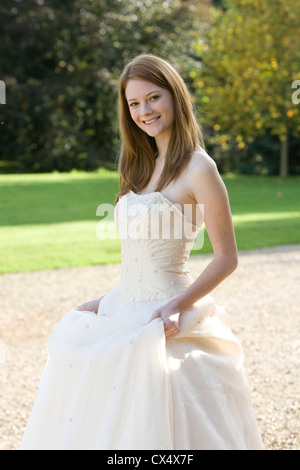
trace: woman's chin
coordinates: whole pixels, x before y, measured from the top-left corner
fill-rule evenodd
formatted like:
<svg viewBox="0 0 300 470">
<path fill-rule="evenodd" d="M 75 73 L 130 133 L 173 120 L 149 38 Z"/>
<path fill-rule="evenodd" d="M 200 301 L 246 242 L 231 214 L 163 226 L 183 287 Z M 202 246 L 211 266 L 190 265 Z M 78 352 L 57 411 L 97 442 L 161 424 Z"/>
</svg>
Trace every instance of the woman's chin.
<svg viewBox="0 0 300 470">
<path fill-rule="evenodd" d="M 143 130 L 148 134 L 146 135 L 150 135 L 149 136 L 154 138 L 159 136 L 161 134 L 161 130 L 157 129 L 150 129 L 144 128 Z"/>
</svg>

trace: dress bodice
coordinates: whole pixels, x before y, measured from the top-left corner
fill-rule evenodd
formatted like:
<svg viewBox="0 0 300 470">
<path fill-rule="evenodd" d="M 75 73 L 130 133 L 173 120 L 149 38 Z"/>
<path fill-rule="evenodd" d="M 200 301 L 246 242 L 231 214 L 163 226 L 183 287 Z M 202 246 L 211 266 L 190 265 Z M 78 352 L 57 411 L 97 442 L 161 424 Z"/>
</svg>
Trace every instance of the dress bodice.
<svg viewBox="0 0 300 470">
<path fill-rule="evenodd" d="M 121 281 L 117 288 L 117 294 L 121 295 L 123 299 L 131 301 L 161 299 L 176 295 L 190 285 L 194 280 L 187 266 L 187 261 L 200 228 L 189 221 L 178 206 L 171 202 L 161 192 L 154 192 L 146 194 L 137 194 L 131 191 L 121 197 L 116 205 L 114 214 L 121 245 Z"/>
</svg>

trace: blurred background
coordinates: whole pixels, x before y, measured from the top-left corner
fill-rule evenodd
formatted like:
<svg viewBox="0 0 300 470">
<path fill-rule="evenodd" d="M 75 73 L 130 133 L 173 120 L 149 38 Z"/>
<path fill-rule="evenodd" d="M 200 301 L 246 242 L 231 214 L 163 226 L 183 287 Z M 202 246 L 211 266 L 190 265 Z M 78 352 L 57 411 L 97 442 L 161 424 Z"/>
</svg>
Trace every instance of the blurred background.
<svg viewBox="0 0 300 470">
<path fill-rule="evenodd" d="M 67 241 L 69 234 L 81 233 L 82 242 L 76 253 L 83 252 L 89 225 L 77 225 L 96 221 L 95 213 L 98 203 L 113 201 L 118 189 L 117 160 L 119 144 L 117 107 L 117 88 L 119 76 L 127 61 L 140 53 L 154 53 L 170 61 L 182 75 L 188 85 L 203 132 L 207 151 L 215 160 L 229 190 L 240 249 L 299 242 L 300 222 L 299 192 L 300 154 L 300 2 L 296 0 L 164 0 L 2 0 L 0 7 L 0 78 L 6 87 L 5 104 L 0 105 L 0 244 L 4 266 L 0 272 L 72 265 L 75 254 L 66 255 L 67 243 L 59 233 L 60 228 Z M 60 261 L 45 262 L 45 244 L 41 245 L 42 257 L 37 256 L 39 244 L 46 243 L 47 233 L 61 248 Z M 80 264 L 119 260 L 119 253 L 107 258 L 104 254 L 75 261 Z M 30 248 L 32 253 L 22 260 Z M 209 242 L 203 249 L 209 251 Z M 62 221 L 69 224 L 62 228 Z"/>
<path fill-rule="evenodd" d="M 118 144 L 117 105 L 117 81 L 123 67 L 129 59 L 142 52 L 157 54 L 170 61 L 182 74 L 189 85 L 204 132 L 206 145 L 217 161 L 220 170 L 251 174 L 300 174 L 300 106 L 292 103 L 292 83 L 300 78 L 300 3 L 296 0 L 227 0 L 223 1 L 203 0 L 144 0 L 2 0 L 0 8 L 0 33 L 1 37 L 0 78 L 6 83 L 7 104 L 1 107 L 0 173 L 68 171 L 74 169 L 93 170 L 101 166 L 114 170 Z"/>
</svg>

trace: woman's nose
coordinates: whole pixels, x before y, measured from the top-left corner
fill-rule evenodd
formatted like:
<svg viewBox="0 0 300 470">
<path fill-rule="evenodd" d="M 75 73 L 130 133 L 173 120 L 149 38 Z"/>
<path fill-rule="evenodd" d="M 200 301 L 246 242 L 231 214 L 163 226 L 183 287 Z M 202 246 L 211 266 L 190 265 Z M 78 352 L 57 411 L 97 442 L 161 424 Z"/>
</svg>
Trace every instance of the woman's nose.
<svg viewBox="0 0 300 470">
<path fill-rule="evenodd" d="M 152 112 L 152 110 L 150 104 L 147 102 L 143 102 L 141 105 L 141 114 L 142 116 L 151 114 Z"/>
</svg>

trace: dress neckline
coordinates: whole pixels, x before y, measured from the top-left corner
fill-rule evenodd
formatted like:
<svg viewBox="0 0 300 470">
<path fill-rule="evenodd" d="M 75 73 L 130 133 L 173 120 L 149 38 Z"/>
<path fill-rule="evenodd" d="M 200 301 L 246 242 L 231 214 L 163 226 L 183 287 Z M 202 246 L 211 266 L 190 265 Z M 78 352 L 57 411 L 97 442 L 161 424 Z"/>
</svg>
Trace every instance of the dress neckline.
<svg viewBox="0 0 300 470">
<path fill-rule="evenodd" d="M 129 190 L 129 192 L 138 197 L 153 195 L 157 194 L 158 195 L 170 205 L 187 223 L 197 230 L 199 230 L 201 227 L 189 221 L 183 211 L 178 207 L 179 203 L 175 203 L 168 199 L 164 194 L 159 191 L 153 191 L 148 193 L 144 193 L 140 194 L 141 193 L 136 193 L 132 190 Z"/>
</svg>

